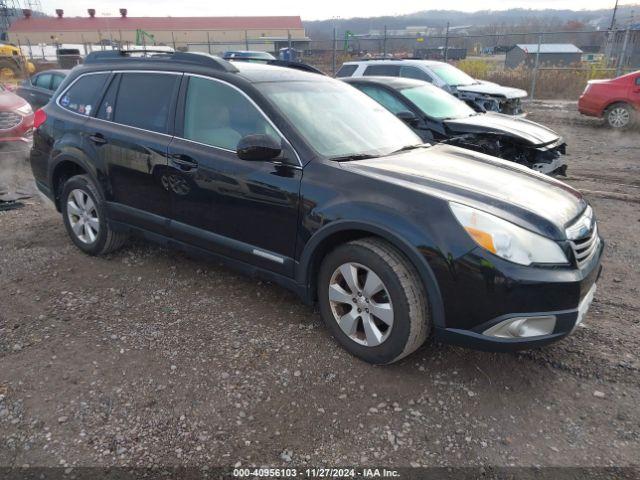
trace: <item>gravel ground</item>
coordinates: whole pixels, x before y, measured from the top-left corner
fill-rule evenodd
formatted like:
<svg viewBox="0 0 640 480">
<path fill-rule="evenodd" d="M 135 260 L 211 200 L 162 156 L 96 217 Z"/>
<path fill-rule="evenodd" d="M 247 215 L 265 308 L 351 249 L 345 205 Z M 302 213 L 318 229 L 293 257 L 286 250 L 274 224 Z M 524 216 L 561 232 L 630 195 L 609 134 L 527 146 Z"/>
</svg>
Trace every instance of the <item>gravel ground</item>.
<svg viewBox="0 0 640 480">
<path fill-rule="evenodd" d="M 530 118 L 546 123 L 566 136 L 570 153 L 569 183 L 583 191 L 594 206 L 607 246 L 603 277 L 585 325 L 569 338 L 544 349 L 513 354 L 489 354 L 428 342 L 419 352 L 392 366 L 374 367 L 357 360 L 338 347 L 321 325 L 319 314 L 279 287 L 145 243 L 133 242 L 117 253 L 101 258 L 87 257 L 72 245 L 54 208 L 36 195 L 22 209 L 0 213 L 0 466 L 57 466 L 252 465 L 325 466 L 329 465 L 448 466 L 638 466 L 640 447 L 640 132 L 613 133 L 596 120 L 580 117 L 572 103 L 535 103 Z M 5 145 L 0 152 L 0 183 L 32 189 L 24 150 Z"/>
</svg>

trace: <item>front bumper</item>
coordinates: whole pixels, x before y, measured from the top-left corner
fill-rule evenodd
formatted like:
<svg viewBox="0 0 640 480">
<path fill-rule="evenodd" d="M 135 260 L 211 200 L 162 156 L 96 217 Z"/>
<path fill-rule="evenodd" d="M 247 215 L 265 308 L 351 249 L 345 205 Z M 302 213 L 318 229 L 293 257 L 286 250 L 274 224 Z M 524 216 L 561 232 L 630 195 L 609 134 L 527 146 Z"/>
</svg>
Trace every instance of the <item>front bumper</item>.
<svg viewBox="0 0 640 480">
<path fill-rule="evenodd" d="M 32 113 L 28 115 L 24 115 L 18 124 L 8 129 L 0 129 L 0 142 L 23 142 L 27 143 L 32 141 L 33 131 L 33 120 L 34 116 Z"/>
<path fill-rule="evenodd" d="M 532 169 L 541 173 L 548 174 L 548 175 L 555 174 L 566 174 L 566 161 L 563 155 L 558 155 L 556 158 L 552 159 L 548 162 L 540 162 L 532 164 Z"/>
<path fill-rule="evenodd" d="M 477 250 L 466 256 L 459 268 L 461 275 L 455 282 L 467 290 L 466 301 L 452 304 L 445 298 L 445 309 L 446 325 L 435 327 L 435 336 L 440 341 L 486 351 L 511 351 L 539 347 L 561 339 L 573 332 L 585 316 L 592 299 L 596 283 L 601 273 L 601 258 L 604 246 L 602 240 L 597 253 L 582 269 L 554 269 L 524 267 L 511 264 L 501 269 L 508 263 Z M 555 325 L 549 334 L 514 338 L 494 337 L 486 332 L 502 323 L 508 323 L 512 318 L 555 317 Z M 445 297 L 448 290 L 440 288 Z"/>
</svg>

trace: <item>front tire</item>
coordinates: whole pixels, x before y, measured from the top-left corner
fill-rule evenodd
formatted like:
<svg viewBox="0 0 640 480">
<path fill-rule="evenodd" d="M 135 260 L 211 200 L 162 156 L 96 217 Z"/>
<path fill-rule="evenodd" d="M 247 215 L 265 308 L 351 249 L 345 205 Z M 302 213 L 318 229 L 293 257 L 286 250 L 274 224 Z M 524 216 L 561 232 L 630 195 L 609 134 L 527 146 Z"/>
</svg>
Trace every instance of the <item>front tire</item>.
<svg viewBox="0 0 640 480">
<path fill-rule="evenodd" d="M 100 193 L 89 176 L 85 175 L 76 175 L 67 180 L 64 184 L 60 198 L 60 205 L 64 223 L 68 234 L 75 245 L 84 252 L 90 255 L 100 255 L 109 253 L 121 247 L 127 239 L 127 234 L 113 231 L 109 225 L 107 219 L 105 203 Z"/>
<path fill-rule="evenodd" d="M 318 278 L 318 295 L 321 314 L 324 322 L 338 342 L 352 354 L 372 364 L 388 364 L 397 361 L 413 352 L 424 343 L 430 332 L 431 328 L 427 297 L 418 273 L 406 258 L 389 243 L 374 237 L 370 237 L 353 241 L 338 247 L 327 256 L 322 263 Z"/>
<path fill-rule="evenodd" d="M 605 113 L 605 117 L 608 125 L 614 129 L 623 130 L 631 127 L 636 121 L 636 113 L 632 106 L 626 103 L 621 102 L 612 105 L 608 107 Z"/>
</svg>

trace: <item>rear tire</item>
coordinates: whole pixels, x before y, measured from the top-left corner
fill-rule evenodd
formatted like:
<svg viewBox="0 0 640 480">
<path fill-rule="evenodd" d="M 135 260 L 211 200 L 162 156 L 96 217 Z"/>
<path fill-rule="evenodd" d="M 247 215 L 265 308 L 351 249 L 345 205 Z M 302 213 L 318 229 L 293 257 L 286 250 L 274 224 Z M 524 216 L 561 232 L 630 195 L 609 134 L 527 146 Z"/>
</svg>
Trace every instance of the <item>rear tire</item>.
<svg viewBox="0 0 640 480">
<path fill-rule="evenodd" d="M 371 237 L 349 242 L 336 248 L 323 260 L 318 277 L 318 294 L 320 311 L 324 322 L 338 342 L 352 354 L 372 364 L 388 364 L 397 361 L 413 352 L 424 343 L 431 330 L 431 324 L 426 293 L 416 269 L 397 249 L 382 239 Z"/>
<path fill-rule="evenodd" d="M 606 109 L 605 116 L 607 123 L 612 129 L 623 130 L 632 127 L 636 122 L 636 112 L 632 106 L 623 102 L 619 102 L 610 106 Z"/>
<path fill-rule="evenodd" d="M 64 184 L 60 198 L 60 203 L 64 224 L 71 239 L 78 248 L 89 255 L 103 255 L 119 249 L 126 241 L 128 237 L 125 233 L 113 231 L 108 222 L 104 199 L 90 177 L 86 175 L 77 175 L 68 179 Z"/>
</svg>

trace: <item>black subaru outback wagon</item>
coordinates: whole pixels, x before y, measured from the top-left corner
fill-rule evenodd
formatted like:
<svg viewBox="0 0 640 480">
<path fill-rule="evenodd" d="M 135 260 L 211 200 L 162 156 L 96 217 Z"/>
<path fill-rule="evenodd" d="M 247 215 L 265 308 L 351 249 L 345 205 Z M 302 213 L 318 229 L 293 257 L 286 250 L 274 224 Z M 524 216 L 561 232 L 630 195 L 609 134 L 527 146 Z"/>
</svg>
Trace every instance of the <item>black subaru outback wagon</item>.
<svg viewBox="0 0 640 480">
<path fill-rule="evenodd" d="M 318 302 L 322 317 L 337 340 L 352 353 L 372 363 L 391 363 L 416 350 L 429 336 L 477 348 L 503 350 L 542 345 L 566 336 L 580 323 L 593 297 L 603 248 L 592 210 L 579 193 L 565 184 L 506 161 L 448 145 L 427 146 L 398 119 L 358 89 L 327 77 L 275 66 L 229 62 L 210 56 L 180 53 L 138 58 L 124 52 L 102 52 L 88 56 L 85 64 L 73 70 L 51 102 L 37 113 L 31 164 L 39 188 L 57 205 L 73 243 L 90 255 L 104 254 L 120 247 L 131 233 L 194 253 L 221 259 L 245 272 L 258 274 L 297 292 L 307 303 Z"/>
</svg>

